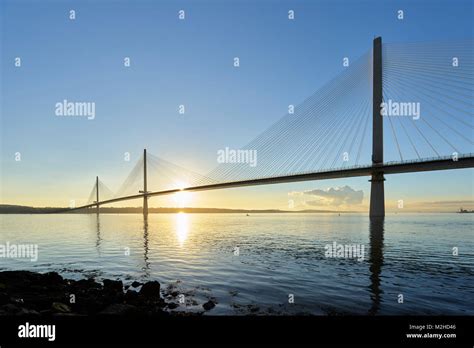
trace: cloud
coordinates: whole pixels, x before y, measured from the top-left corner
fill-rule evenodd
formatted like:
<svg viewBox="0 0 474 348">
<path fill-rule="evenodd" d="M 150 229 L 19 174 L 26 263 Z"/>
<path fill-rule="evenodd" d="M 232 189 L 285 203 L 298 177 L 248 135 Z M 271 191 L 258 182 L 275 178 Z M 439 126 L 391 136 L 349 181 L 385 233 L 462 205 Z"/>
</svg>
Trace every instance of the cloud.
<svg viewBox="0 0 474 348">
<path fill-rule="evenodd" d="M 298 196 L 318 198 L 307 201 L 305 200 L 304 204 L 312 206 L 331 206 L 354 205 L 361 204 L 363 200 L 363 191 L 359 190 L 357 191 L 346 185 L 342 187 L 332 187 L 324 190 L 320 189 L 316 189 L 307 191 L 299 192 L 290 192 L 289 195 L 292 196 Z"/>
</svg>

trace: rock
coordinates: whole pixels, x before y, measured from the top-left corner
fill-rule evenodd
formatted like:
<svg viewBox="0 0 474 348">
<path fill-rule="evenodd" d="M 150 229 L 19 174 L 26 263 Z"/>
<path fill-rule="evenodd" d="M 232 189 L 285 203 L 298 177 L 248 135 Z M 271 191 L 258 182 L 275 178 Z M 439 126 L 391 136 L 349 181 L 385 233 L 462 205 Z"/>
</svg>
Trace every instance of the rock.
<svg viewBox="0 0 474 348">
<path fill-rule="evenodd" d="M 124 299 L 123 285 L 122 281 L 118 281 L 108 280 L 107 279 L 103 281 L 104 285 L 103 290 L 102 296 L 103 294 L 103 301 L 105 305 L 109 305 L 115 303 L 122 303 Z"/>
<path fill-rule="evenodd" d="M 59 313 L 69 313 L 71 312 L 71 308 L 67 305 L 59 302 L 53 302 L 51 308 L 52 312 Z"/>
<path fill-rule="evenodd" d="M 255 306 L 251 306 L 253 307 L 250 307 L 250 312 L 254 313 L 259 311 L 260 310 L 259 307 Z"/>
<path fill-rule="evenodd" d="M 135 288 L 136 288 L 140 286 L 141 285 L 143 284 L 137 281 L 135 281 L 130 285 Z"/>
<path fill-rule="evenodd" d="M 150 299 L 155 298 L 160 298 L 160 283 L 157 281 L 152 281 L 145 283 L 142 287 L 140 291 L 140 295 Z"/>
<path fill-rule="evenodd" d="M 74 288 L 79 289 L 87 289 L 85 290 L 92 289 L 102 289 L 102 287 L 100 284 L 96 283 L 94 279 L 90 278 L 88 279 L 82 279 L 78 281 L 74 282 L 71 282 L 71 286 Z"/>
<path fill-rule="evenodd" d="M 179 294 L 179 292 L 178 291 L 174 291 L 169 294 L 173 297 L 177 297 Z"/>
<path fill-rule="evenodd" d="M 105 296 L 101 291 L 91 290 L 82 294 L 81 294 L 76 297 L 76 303 L 72 306 L 74 311 L 82 314 L 94 314 L 101 311 L 111 304 L 116 303 L 116 296 Z"/>
<path fill-rule="evenodd" d="M 216 304 L 212 301 L 211 300 L 207 302 L 202 305 L 203 308 L 207 311 L 208 311 L 215 307 Z"/>
<path fill-rule="evenodd" d="M 54 272 L 47 272 L 49 273 L 45 273 L 43 276 L 44 281 L 51 285 L 63 284 L 64 283 L 64 279 L 58 273 Z"/>
<path fill-rule="evenodd" d="M 134 304 L 134 303 L 138 302 L 139 295 L 138 292 L 131 290 L 130 290 L 126 292 L 124 296 L 124 300 L 126 303 L 130 303 Z"/>
<path fill-rule="evenodd" d="M 180 307 L 176 300 L 168 304 L 161 296 L 161 287 L 159 281 L 151 281 L 144 284 L 137 281 L 133 282 L 132 286 L 124 292 L 122 280 L 103 280 L 103 284 L 97 282 L 92 278 L 77 281 L 63 278 L 56 272 L 42 274 L 28 271 L 0 271 L 0 316 L 26 316 L 55 317 L 104 315 L 127 316 L 133 315 L 160 316 L 179 315 L 179 312 L 165 310 Z M 174 297 L 178 296 L 176 289 L 170 289 Z M 74 295 L 76 302 L 70 303 L 70 295 Z M 131 289 L 142 286 L 139 292 Z M 205 306 L 211 309 L 215 304 Z M 211 301 L 217 302 L 212 297 Z"/>
<path fill-rule="evenodd" d="M 135 306 L 127 304 L 113 304 L 109 306 L 106 309 L 99 313 L 99 315 L 125 316 L 136 315 L 140 313 L 139 309 Z"/>
<path fill-rule="evenodd" d="M 176 303 L 170 302 L 172 303 L 168 303 L 167 306 L 170 310 L 171 308 L 171 310 L 176 308 L 180 306 Z"/>
<path fill-rule="evenodd" d="M 55 317 L 63 318 L 72 317 L 85 317 L 87 316 L 83 314 L 73 313 L 53 313 L 52 316 Z"/>
<path fill-rule="evenodd" d="M 10 298 L 7 293 L 1 292 L 0 293 L 0 305 L 2 305 L 7 304 L 10 300 Z"/>
<path fill-rule="evenodd" d="M 104 287 L 103 285 L 104 291 L 111 292 L 123 292 L 123 284 L 121 280 L 116 281 L 112 280 L 104 279 L 103 281 Z"/>
<path fill-rule="evenodd" d="M 26 271 L 5 271 L 0 273 L 0 283 L 4 284 L 6 289 L 11 293 L 18 293 L 22 291 L 30 289 L 31 284 L 37 284 L 42 283 L 42 274 Z"/>
<path fill-rule="evenodd" d="M 14 314 L 20 311 L 20 308 L 12 304 L 7 304 L 5 305 L 0 307 L 0 311 L 1 310 L 9 314 Z"/>
<path fill-rule="evenodd" d="M 17 316 L 40 316 L 40 313 L 34 310 L 24 309 L 26 308 L 22 308 L 16 313 L 14 314 Z"/>
</svg>

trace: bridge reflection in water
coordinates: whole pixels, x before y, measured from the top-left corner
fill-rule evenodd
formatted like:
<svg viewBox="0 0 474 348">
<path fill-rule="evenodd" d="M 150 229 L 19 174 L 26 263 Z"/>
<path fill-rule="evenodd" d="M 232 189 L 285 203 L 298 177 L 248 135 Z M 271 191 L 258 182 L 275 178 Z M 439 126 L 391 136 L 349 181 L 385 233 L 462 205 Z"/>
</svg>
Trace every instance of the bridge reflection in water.
<svg viewBox="0 0 474 348">
<path fill-rule="evenodd" d="M 370 252 L 368 260 L 370 275 L 368 286 L 371 300 L 371 306 L 368 310 L 368 315 L 375 315 L 379 312 L 383 292 L 381 289 L 381 276 L 384 259 L 383 250 L 384 252 L 384 228 L 385 218 L 371 218 L 369 226 L 369 238 Z M 142 268 L 144 280 L 150 278 L 151 270 L 151 263 L 149 260 L 149 230 L 148 215 L 144 215 L 143 222 L 143 264 Z M 175 232 L 178 243 L 182 248 L 187 238 L 189 230 L 189 220 L 187 214 L 183 213 L 179 213 L 175 215 Z M 96 248 L 100 256 L 101 233 L 100 226 L 100 215 L 96 213 L 96 231 L 97 235 L 96 242 Z"/>
<path fill-rule="evenodd" d="M 374 218 L 370 220 L 369 234 L 370 244 L 369 266 L 370 272 L 370 286 L 369 284 L 371 295 L 372 305 L 368 312 L 370 314 L 377 314 L 380 307 L 382 291 L 380 287 L 381 279 L 380 279 L 384 257 L 383 258 L 384 238 L 384 218 Z"/>
</svg>

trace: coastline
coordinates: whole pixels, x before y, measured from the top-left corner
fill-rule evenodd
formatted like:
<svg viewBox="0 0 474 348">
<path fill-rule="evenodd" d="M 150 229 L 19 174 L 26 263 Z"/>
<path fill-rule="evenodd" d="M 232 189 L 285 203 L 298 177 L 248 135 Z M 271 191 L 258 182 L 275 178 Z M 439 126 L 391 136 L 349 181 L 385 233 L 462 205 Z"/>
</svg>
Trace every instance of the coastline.
<svg viewBox="0 0 474 348">
<path fill-rule="evenodd" d="M 199 315 L 214 308 L 216 302 L 211 300 L 202 304 L 202 313 L 175 312 L 169 311 L 178 307 L 178 300 L 179 294 L 162 289 L 158 281 L 149 281 L 145 283 L 133 282 L 131 286 L 124 286 L 121 280 L 104 279 L 101 284 L 92 278 L 79 280 L 66 279 L 55 272 L 42 273 L 27 271 L 0 271 L 0 317 L 14 316 L 53 317 L 109 316 L 118 317 L 151 317 Z"/>
<path fill-rule="evenodd" d="M 152 207 L 148 208 L 148 214 L 162 214 L 177 213 L 181 212 L 186 213 L 206 214 L 211 213 L 236 213 L 240 214 L 279 213 L 336 213 L 361 213 L 357 211 L 313 210 L 315 209 L 297 210 L 262 209 L 258 210 L 254 209 L 237 209 L 215 208 L 170 207 L 165 207 L 153 208 Z M 68 212 L 66 207 L 36 207 L 0 204 L 0 214 L 50 214 L 59 212 L 63 214 L 96 214 L 97 212 L 96 208 L 75 210 Z M 130 214 L 143 213 L 143 207 L 101 207 L 98 213 L 121 214 Z"/>
</svg>

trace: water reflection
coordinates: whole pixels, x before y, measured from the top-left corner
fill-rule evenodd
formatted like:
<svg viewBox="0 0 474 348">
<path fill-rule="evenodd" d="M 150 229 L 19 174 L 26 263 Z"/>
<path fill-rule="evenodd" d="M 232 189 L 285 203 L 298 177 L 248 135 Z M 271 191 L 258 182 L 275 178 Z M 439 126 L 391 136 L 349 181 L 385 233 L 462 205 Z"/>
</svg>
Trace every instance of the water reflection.
<svg viewBox="0 0 474 348">
<path fill-rule="evenodd" d="M 180 247 L 182 247 L 188 236 L 189 228 L 189 226 L 188 215 L 184 213 L 180 212 L 181 213 L 176 214 L 176 234 Z"/>
<path fill-rule="evenodd" d="M 144 232 L 143 236 L 144 256 L 144 267 L 143 265 L 142 269 L 144 272 L 144 277 L 147 278 L 150 276 L 150 265 L 148 253 L 149 253 L 149 248 L 148 227 L 148 218 L 147 214 L 144 214 L 143 231 Z"/>
<path fill-rule="evenodd" d="M 381 279 L 380 281 L 380 276 L 383 263 L 384 230 L 384 218 L 372 218 L 370 221 L 370 225 L 369 229 L 370 233 L 370 253 L 369 257 L 370 271 L 370 285 L 369 287 L 371 295 L 372 305 L 368 312 L 370 315 L 376 315 L 380 307 L 381 295 L 383 292 L 380 287 Z"/>
<path fill-rule="evenodd" d="M 142 214 L 100 215 L 100 222 L 94 212 L 87 217 L 79 214 L 3 215 L 0 239 L 16 243 L 27 241 L 42 243 L 41 261 L 36 263 L 26 262 L 17 258 L 6 258 L 0 262 L 0 268 L 7 270 L 58 271 L 68 278 L 80 279 L 91 274 L 99 274 L 105 278 L 121 278 L 125 281 L 158 279 L 168 285 L 180 279 L 184 288 L 194 289 L 200 286 L 209 290 L 196 290 L 199 297 L 214 296 L 222 302 L 219 314 L 236 314 L 241 311 L 232 304 L 244 305 L 246 313 L 248 304 L 262 303 L 260 314 L 288 311 L 282 307 L 281 284 L 292 284 L 296 278 L 304 299 L 298 307 L 288 307 L 290 312 L 297 311 L 319 315 L 326 304 L 330 313 L 334 312 L 373 315 L 387 315 L 400 314 L 395 300 L 387 301 L 390 294 L 397 294 L 402 281 L 409 286 L 413 303 L 409 314 L 457 315 L 472 312 L 472 289 L 466 280 L 471 278 L 474 265 L 474 255 L 465 254 L 461 265 L 448 251 L 455 245 L 472 241 L 472 219 L 466 214 L 389 215 L 384 221 L 371 221 L 364 215 L 300 214 L 254 214 L 251 223 L 239 214 L 150 214 L 147 223 Z M 366 244 L 365 262 L 329 262 L 323 257 L 322 242 L 334 240 L 335 236 L 342 241 L 352 241 Z M 232 253 L 233 247 L 243 245 L 247 248 L 245 258 L 236 259 Z M 124 257 L 124 247 L 131 247 L 132 257 Z M 388 264 L 389 251 L 391 259 L 400 261 Z M 403 255 L 416 254 L 407 261 Z M 449 227 L 457 233 L 445 233 Z M 394 245 L 389 250 L 389 238 Z M 407 229 L 415 233 L 407 235 Z"/>
<path fill-rule="evenodd" d="M 96 241 L 95 246 L 99 257 L 101 256 L 101 252 L 100 248 L 102 240 L 101 238 L 100 221 L 100 216 L 99 214 L 95 214 L 96 228 L 95 227 L 96 233 Z"/>
</svg>

